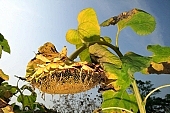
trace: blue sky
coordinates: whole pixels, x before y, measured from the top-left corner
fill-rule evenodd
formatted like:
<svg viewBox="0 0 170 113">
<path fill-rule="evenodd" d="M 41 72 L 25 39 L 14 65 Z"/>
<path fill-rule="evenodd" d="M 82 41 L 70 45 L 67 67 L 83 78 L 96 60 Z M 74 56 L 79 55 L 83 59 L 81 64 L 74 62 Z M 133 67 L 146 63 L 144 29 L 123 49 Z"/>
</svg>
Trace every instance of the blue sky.
<svg viewBox="0 0 170 113">
<path fill-rule="evenodd" d="M 8 41 L 11 48 L 11 54 L 3 53 L 0 62 L 0 68 L 7 74 L 11 76 L 9 82 L 15 86 L 17 79 L 12 76 L 16 75 L 25 77 L 25 71 L 27 63 L 35 56 L 34 52 L 37 52 L 38 47 L 42 45 L 48 41 L 54 43 L 59 51 L 66 45 L 70 54 L 75 50 L 74 46 L 65 41 L 65 37 L 67 30 L 73 28 L 77 29 L 77 16 L 80 11 L 85 8 L 90 7 L 94 8 L 97 14 L 99 23 L 113 16 L 120 14 L 121 12 L 128 11 L 134 8 L 142 9 L 153 15 L 156 19 L 157 25 L 155 31 L 151 34 L 147 36 L 139 36 L 136 34 L 129 28 L 124 29 L 121 33 L 119 39 L 119 43 L 120 49 L 124 54 L 128 51 L 132 51 L 142 55 L 150 55 L 152 54 L 145 49 L 148 44 L 159 44 L 163 45 L 170 46 L 170 31 L 169 33 L 170 25 L 170 20 L 169 22 L 170 14 L 170 0 L 159 1 L 161 0 L 130 0 L 126 1 L 120 0 L 103 0 L 99 1 L 91 0 L 71 0 L 73 1 L 65 0 L 49 0 L 51 1 L 43 0 L 31 0 L 27 1 L 19 0 L 0 0 L 0 31 Z M 148 80 L 152 80 L 156 87 L 157 86 L 162 85 L 166 83 L 170 83 L 170 76 L 168 75 L 160 76 L 162 75 L 146 75 L 136 74 L 137 79 Z M 114 42 L 117 28 L 112 26 L 105 28 L 101 28 L 101 35 L 111 37 L 114 45 Z M 162 89 L 163 93 L 168 93 L 170 90 L 170 88 Z"/>
</svg>

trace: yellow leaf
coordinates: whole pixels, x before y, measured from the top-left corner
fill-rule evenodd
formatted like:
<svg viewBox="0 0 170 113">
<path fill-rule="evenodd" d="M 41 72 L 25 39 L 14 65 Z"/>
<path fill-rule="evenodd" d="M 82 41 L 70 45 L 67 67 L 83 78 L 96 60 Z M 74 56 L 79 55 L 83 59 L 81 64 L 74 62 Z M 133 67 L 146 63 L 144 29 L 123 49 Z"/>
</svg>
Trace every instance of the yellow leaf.
<svg viewBox="0 0 170 113">
<path fill-rule="evenodd" d="M 67 57 L 67 49 L 65 45 L 60 53 L 61 57 L 61 58 L 66 57 Z"/>
<path fill-rule="evenodd" d="M 41 54 L 37 54 L 39 55 L 36 55 L 36 58 L 44 62 L 50 62 L 50 60 L 49 60 Z"/>
<path fill-rule="evenodd" d="M 1 68 L 0 70 L 0 77 L 4 80 L 9 80 L 9 76 L 5 74 L 2 70 Z"/>
<path fill-rule="evenodd" d="M 162 71 L 164 68 L 165 67 L 161 64 L 156 63 L 152 62 L 151 64 L 154 69 L 158 71 Z"/>
</svg>

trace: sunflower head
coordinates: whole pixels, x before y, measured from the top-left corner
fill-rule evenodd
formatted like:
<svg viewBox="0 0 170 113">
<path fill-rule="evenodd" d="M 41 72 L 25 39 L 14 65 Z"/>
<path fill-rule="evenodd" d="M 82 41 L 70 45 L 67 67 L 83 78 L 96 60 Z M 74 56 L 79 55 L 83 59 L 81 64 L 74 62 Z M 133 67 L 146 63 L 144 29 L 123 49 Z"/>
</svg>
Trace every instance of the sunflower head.
<svg viewBox="0 0 170 113">
<path fill-rule="evenodd" d="M 40 90 L 44 93 L 55 94 L 72 94 L 76 93 L 83 92 L 92 88 L 100 83 L 100 82 L 105 81 L 106 77 L 105 79 L 104 73 L 102 69 L 99 65 L 92 64 L 85 62 L 74 62 L 70 64 L 66 64 L 65 61 L 67 58 L 66 53 L 67 55 L 67 50 L 65 46 L 59 54 L 55 48 L 55 47 L 52 43 L 48 42 L 39 48 L 38 53 L 32 60 L 28 63 L 26 71 L 26 80 L 34 87 L 39 89 Z"/>
</svg>

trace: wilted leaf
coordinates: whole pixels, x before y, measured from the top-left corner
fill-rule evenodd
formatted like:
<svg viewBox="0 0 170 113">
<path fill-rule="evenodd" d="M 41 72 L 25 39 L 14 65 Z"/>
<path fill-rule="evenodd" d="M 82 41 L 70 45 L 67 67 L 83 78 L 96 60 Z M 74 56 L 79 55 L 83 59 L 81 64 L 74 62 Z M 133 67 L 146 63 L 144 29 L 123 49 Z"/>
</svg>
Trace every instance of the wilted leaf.
<svg viewBox="0 0 170 113">
<path fill-rule="evenodd" d="M 10 48 L 8 44 L 8 42 L 0 32 L 0 45 L 2 50 L 8 53 L 10 53 Z"/>
<path fill-rule="evenodd" d="M 13 110 L 13 108 L 12 107 L 8 105 L 9 106 L 7 106 L 3 108 L 2 109 L 3 113 L 14 113 Z"/>
<path fill-rule="evenodd" d="M 159 45 L 148 45 L 147 48 L 149 51 L 153 52 L 152 58 L 153 62 L 159 63 L 162 62 L 170 62 L 170 47 L 165 47 L 167 46 L 163 47 Z"/>
<path fill-rule="evenodd" d="M 102 109 L 108 108 L 111 107 L 117 107 L 124 108 L 130 111 L 133 110 L 134 113 L 137 113 L 138 109 L 138 108 L 135 97 L 133 96 L 135 95 L 129 94 L 125 91 L 127 90 L 122 90 L 118 92 L 115 92 L 111 90 L 110 90 L 103 92 L 102 96 L 104 100 L 102 103 Z M 108 110 L 103 110 L 104 113 L 109 113 L 118 111 L 116 112 L 118 113 L 122 113 L 122 111 L 121 110 L 113 109 L 106 109 Z"/>
<path fill-rule="evenodd" d="M 117 16 L 112 17 L 105 21 L 101 24 L 99 25 L 104 27 L 106 26 L 113 25 L 117 24 L 118 28 L 118 33 L 124 28 L 129 26 L 130 27 L 138 34 L 141 35 L 146 35 L 152 33 L 154 31 L 156 24 L 154 17 L 148 13 L 142 10 L 138 9 L 134 8 L 136 9 L 133 9 L 127 12 L 124 12 L 120 14 Z"/>
<path fill-rule="evenodd" d="M 158 71 L 162 71 L 164 68 L 165 67 L 161 64 L 159 64 L 152 62 L 151 63 L 151 64 L 154 69 Z"/>
<path fill-rule="evenodd" d="M 77 30 L 73 29 L 68 30 L 68 32 L 66 34 L 66 40 L 70 43 L 75 45 L 80 44 L 84 42 L 93 41 L 99 40 L 100 38 L 100 25 L 99 27 L 97 17 L 95 12 L 92 8 L 88 8 L 83 10 L 79 13 L 77 20 L 78 18 L 78 28 Z"/>
<path fill-rule="evenodd" d="M 106 20 L 100 24 L 100 26 L 105 27 L 110 25 L 114 25 L 117 24 L 118 20 L 116 19 L 119 17 L 116 16 L 114 17 L 112 17 Z M 116 20 L 117 20 L 117 21 L 116 22 Z"/>
<path fill-rule="evenodd" d="M 144 74 L 170 74 L 170 61 L 169 63 L 167 62 L 163 62 L 159 63 L 151 62 L 149 67 L 143 69 L 142 72 Z"/>
</svg>

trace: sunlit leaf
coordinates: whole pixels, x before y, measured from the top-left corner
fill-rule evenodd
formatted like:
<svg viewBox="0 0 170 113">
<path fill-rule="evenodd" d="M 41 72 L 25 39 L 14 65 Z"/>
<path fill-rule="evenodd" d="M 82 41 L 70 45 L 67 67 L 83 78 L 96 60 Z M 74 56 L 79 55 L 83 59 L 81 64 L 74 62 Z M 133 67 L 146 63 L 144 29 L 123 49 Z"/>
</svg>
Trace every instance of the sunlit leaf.
<svg viewBox="0 0 170 113">
<path fill-rule="evenodd" d="M 7 107 L 1 108 L 3 113 L 13 113 L 13 108 L 9 105 L 5 106 Z"/>
<path fill-rule="evenodd" d="M 152 33 L 154 31 L 156 24 L 156 22 L 153 16 L 146 12 L 142 10 L 138 9 L 134 9 L 130 11 L 132 12 L 131 15 L 127 15 L 127 17 L 123 19 L 118 22 L 118 27 L 119 31 L 128 26 L 132 28 L 138 35 L 146 35 Z"/>
<path fill-rule="evenodd" d="M 113 64 L 118 68 L 120 68 L 122 64 L 122 63 L 118 56 L 115 55 L 109 51 L 109 50 L 102 46 L 97 44 L 95 44 L 89 47 L 89 52 L 95 57 L 96 57 L 97 62 L 102 63 L 104 62 L 107 63 L 105 62 Z"/>
<path fill-rule="evenodd" d="M 10 53 L 10 48 L 8 44 L 8 42 L 0 32 L 0 44 L 2 48 L 2 50 L 8 53 Z"/>
<path fill-rule="evenodd" d="M 80 60 L 83 61 L 91 62 L 91 58 L 88 47 L 87 49 L 86 49 L 82 52 L 79 54 Z M 100 41 L 105 41 L 109 43 L 111 43 L 111 39 L 108 37 L 103 37 L 101 38 L 100 36 Z M 78 44 L 77 46 L 76 44 L 76 49 L 77 49 L 84 44 Z M 106 46 L 102 46 L 106 48 L 108 47 Z"/>
<path fill-rule="evenodd" d="M 115 92 L 111 90 L 109 90 L 104 92 L 103 92 L 102 96 L 104 100 L 102 103 L 102 109 L 108 108 L 106 109 L 108 110 L 103 110 L 104 113 L 110 113 L 114 112 L 121 113 L 123 112 L 121 110 L 110 108 L 113 107 L 117 107 L 126 109 L 130 111 L 133 110 L 134 113 L 137 113 L 138 108 L 135 97 L 133 96 L 135 95 L 129 94 L 125 91 L 127 90 L 118 91 L 120 92 Z"/>
<path fill-rule="evenodd" d="M 96 13 L 93 8 L 85 8 L 87 9 L 83 9 L 79 14 L 77 19 L 78 21 L 79 26 L 82 22 L 83 23 L 89 22 L 94 24 L 95 25 L 99 24 L 98 23 L 98 22 L 97 18 Z"/>
<path fill-rule="evenodd" d="M 4 80 L 9 80 L 9 76 L 5 74 L 2 70 L 1 68 L 0 71 L 0 78 L 2 78 Z"/>
<path fill-rule="evenodd" d="M 78 33 L 78 31 L 74 29 L 71 29 L 67 31 L 66 36 L 66 40 L 70 43 L 75 45 L 83 43 L 82 42 L 82 41 L 80 37 L 82 36 Z"/>
<path fill-rule="evenodd" d="M 165 47 L 158 45 L 148 45 L 147 48 L 149 51 L 153 52 L 152 59 L 153 61 L 157 63 L 164 62 L 170 62 L 170 47 L 163 46 Z"/>
<path fill-rule="evenodd" d="M 78 18 L 78 26 L 77 30 L 73 29 L 68 30 L 68 32 L 66 34 L 66 40 L 70 43 L 76 45 L 80 44 L 84 42 L 95 41 L 100 39 L 100 26 L 98 24 L 97 15 L 96 17 L 96 12 L 91 8 L 87 8 L 83 10 L 79 13 L 77 20 Z"/>
<path fill-rule="evenodd" d="M 93 24 L 95 23 L 85 22 L 87 23 L 81 23 L 78 27 L 78 33 L 81 39 L 86 42 L 94 41 L 98 41 L 100 38 L 100 28 L 97 23 L 97 25 Z"/>
</svg>

